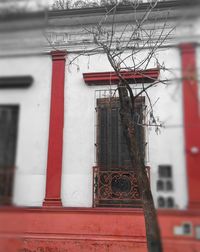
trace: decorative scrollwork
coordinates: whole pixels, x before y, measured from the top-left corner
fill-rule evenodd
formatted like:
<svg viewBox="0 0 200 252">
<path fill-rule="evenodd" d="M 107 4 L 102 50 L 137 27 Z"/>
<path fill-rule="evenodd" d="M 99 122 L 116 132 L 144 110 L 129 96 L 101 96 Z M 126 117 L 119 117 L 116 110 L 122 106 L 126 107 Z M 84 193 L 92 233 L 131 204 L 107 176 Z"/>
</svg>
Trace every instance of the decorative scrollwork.
<svg viewBox="0 0 200 252">
<path fill-rule="evenodd" d="M 101 171 L 99 167 L 95 167 L 94 172 L 94 201 L 95 205 L 117 205 L 134 205 L 134 201 L 136 201 L 140 200 L 140 196 L 136 177 L 134 172 L 125 170 L 125 169 L 118 170 L 118 169 L 110 171 Z"/>
</svg>

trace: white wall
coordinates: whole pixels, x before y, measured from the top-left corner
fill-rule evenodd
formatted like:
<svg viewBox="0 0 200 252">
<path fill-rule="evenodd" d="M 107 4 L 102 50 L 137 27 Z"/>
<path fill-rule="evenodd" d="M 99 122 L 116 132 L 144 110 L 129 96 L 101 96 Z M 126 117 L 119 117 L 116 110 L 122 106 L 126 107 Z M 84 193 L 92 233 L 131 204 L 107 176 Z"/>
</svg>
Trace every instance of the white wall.
<svg viewBox="0 0 200 252">
<path fill-rule="evenodd" d="M 159 54 L 159 59 L 164 61 L 165 67 L 168 68 L 173 69 L 172 72 L 168 71 L 161 71 L 161 80 L 167 79 L 171 80 L 168 85 L 161 84 L 156 87 L 149 90 L 149 94 L 153 104 L 159 97 L 159 101 L 154 105 L 154 112 L 156 116 L 159 116 L 160 121 L 163 122 L 165 127 L 161 129 L 161 134 L 156 134 L 154 128 L 148 129 L 150 165 L 152 169 L 151 175 L 152 177 L 151 186 L 155 197 L 156 195 L 156 180 L 158 177 L 158 165 L 172 165 L 172 170 L 174 189 L 174 193 L 159 193 L 159 195 L 167 196 L 171 195 L 175 197 L 175 203 L 178 208 L 185 208 L 187 204 L 187 192 L 186 169 L 185 164 L 184 141 L 183 115 L 182 98 L 181 66 L 179 49 L 167 49 Z"/>
<path fill-rule="evenodd" d="M 34 79 L 32 86 L 26 89 L 0 89 L 0 104 L 18 104 L 20 107 L 19 113 L 18 132 L 17 147 L 16 164 L 14 190 L 13 201 L 14 205 L 27 206 L 41 206 L 44 198 L 45 188 L 45 181 L 46 167 L 47 153 L 49 121 L 50 94 L 51 78 L 51 61 L 50 56 L 38 56 L 30 57 L 20 57 L 0 58 L 0 76 L 14 76 L 31 75 Z"/>
<path fill-rule="evenodd" d="M 100 70 L 105 70 L 105 64 L 103 64 L 102 58 L 97 56 L 97 59 L 92 58 L 91 68 L 88 71 L 87 65 L 88 57 L 81 57 L 79 60 L 80 71 L 77 72 L 76 66 L 70 67 L 71 68 L 66 67 L 65 94 L 65 115 L 63 161 L 62 190 L 62 198 L 64 206 L 92 206 L 92 167 L 95 165 L 94 160 L 94 145 L 95 141 L 94 134 L 94 126 L 95 104 L 94 95 L 95 87 L 88 87 L 84 82 L 82 74 L 83 72 Z M 107 67 L 105 71 L 109 71 Z"/>
<path fill-rule="evenodd" d="M 62 193 L 62 197 L 64 206 L 83 206 L 92 207 L 92 168 L 95 164 L 95 149 L 94 145 L 95 141 L 95 100 L 94 98 L 95 90 L 106 89 L 110 87 L 100 86 L 92 87 L 85 84 L 81 73 L 88 72 L 112 71 L 104 55 L 96 55 L 89 58 L 85 57 L 79 57 L 78 63 L 80 70 L 75 66 L 70 67 L 70 70 L 66 65 L 65 96 L 65 116 L 64 139 L 63 162 Z M 154 107 L 155 115 L 158 115 L 161 121 L 165 122 L 166 128 L 161 129 L 161 134 L 157 135 L 154 130 L 148 130 L 149 154 L 149 159 L 148 163 L 151 167 L 152 188 L 156 199 L 156 192 L 155 187 L 157 176 L 158 165 L 163 164 L 167 164 L 172 165 L 173 173 L 173 180 L 175 187 L 173 194 L 177 207 L 184 208 L 187 202 L 187 189 L 185 175 L 184 150 L 184 141 L 182 115 L 182 96 L 181 87 L 180 76 L 180 57 L 178 49 L 168 49 L 159 53 L 159 59 L 164 62 L 166 67 L 175 68 L 173 75 L 169 72 L 161 72 L 161 79 L 177 79 L 171 81 L 169 85 L 160 84 L 148 91 L 153 103 L 160 98 Z"/>
<path fill-rule="evenodd" d="M 45 186 L 49 123 L 51 75 L 51 61 L 50 56 L 27 56 L 20 57 L 0 57 L 0 76 L 32 75 L 34 79 L 33 85 L 27 89 L 18 89 L 0 90 L 0 104 L 20 104 L 17 150 L 15 181 L 13 203 L 20 206 L 41 206 L 45 195 Z M 65 105 L 63 157 L 62 188 L 62 200 L 64 206 L 79 206 L 92 207 L 92 168 L 95 164 L 95 96 L 95 89 L 109 89 L 105 86 L 89 87 L 84 82 L 82 73 L 91 72 L 112 71 L 104 55 L 96 55 L 89 58 L 83 56 L 76 62 L 81 70 L 77 71 L 77 66 L 66 67 L 65 88 Z M 161 129 L 161 134 L 157 135 L 153 128 L 147 130 L 148 148 L 148 163 L 151 167 L 151 184 L 155 199 L 157 195 L 156 188 L 158 165 L 163 164 L 172 165 L 173 171 L 174 190 L 173 194 L 178 208 L 185 208 L 187 201 L 187 186 L 185 165 L 182 108 L 182 97 L 180 77 L 180 55 L 178 49 L 168 48 L 158 54 L 160 62 L 164 62 L 165 66 L 173 70 L 174 74 L 161 71 L 161 80 L 166 78 L 173 79 L 167 87 L 161 84 L 148 91 L 153 104 L 159 97 L 159 100 L 154 107 L 154 113 L 165 123 L 166 128 Z M 19 33 L 15 41 L 9 32 L 2 41 L 2 48 L 1 55 L 11 55 L 19 46 L 21 50 L 17 53 L 26 52 L 42 51 L 45 49 L 37 46 L 40 41 L 46 42 L 42 34 L 33 36 L 33 31 L 30 31 L 32 35 L 26 34 L 26 43 Z M 64 21 L 59 17 L 57 23 L 51 20 L 52 24 L 51 30 L 63 33 L 70 39 L 64 42 L 68 43 L 55 48 L 67 48 L 73 50 L 85 48 L 81 40 L 85 38 L 80 26 L 62 25 Z M 182 24 L 182 28 L 176 30 L 178 40 L 171 39 L 169 43 L 173 44 L 182 41 L 188 41 L 198 38 L 200 33 L 199 19 L 195 24 L 185 20 Z M 200 65 L 200 50 L 198 46 L 197 51 L 198 70 Z M 48 45 L 46 50 L 52 50 L 52 46 Z M 148 67 L 156 67 L 153 63 Z M 83 22 L 87 17 L 82 17 Z M 69 22 L 74 22 L 70 17 Z M 75 55 L 68 54 L 71 58 Z M 24 46 L 27 42 L 28 48 Z M 127 16 L 127 21 L 131 18 Z"/>
<path fill-rule="evenodd" d="M 15 205 L 26 206 L 41 206 L 45 195 L 45 186 L 49 121 L 50 101 L 51 71 L 51 59 L 48 56 L 0 59 L 0 76 L 28 75 L 32 75 L 34 79 L 33 85 L 29 89 L 7 90 L 1 90 L 0 95 L 1 104 L 19 104 L 20 106 L 17 149 L 16 170 L 13 201 Z M 95 164 L 95 108 L 96 104 L 95 99 L 95 90 L 106 89 L 110 87 L 100 86 L 87 86 L 84 82 L 82 74 L 84 72 L 108 71 L 112 69 L 103 55 L 96 55 L 89 59 L 82 56 L 78 62 L 80 70 L 77 71 L 76 66 L 66 67 L 65 88 L 65 119 L 64 130 L 62 186 L 62 200 L 64 206 L 92 207 L 92 168 Z M 154 107 L 155 115 L 158 115 L 161 121 L 165 122 L 166 128 L 161 130 L 161 134 L 157 135 L 153 128 L 147 132 L 149 147 L 149 156 L 148 163 L 151 167 L 151 183 L 155 199 L 157 195 L 156 190 L 157 169 L 159 164 L 170 164 L 173 168 L 173 179 L 175 187 L 173 194 L 178 208 L 184 208 L 187 203 L 187 192 L 184 157 L 184 141 L 182 115 L 182 102 L 181 83 L 174 79 L 168 86 L 160 84 L 148 91 L 153 103 L 160 98 Z M 167 72 L 161 72 L 161 78 L 180 78 L 180 57 L 178 49 L 169 49 L 159 54 L 160 60 L 165 62 L 166 67 L 177 69 L 174 76 Z"/>
</svg>

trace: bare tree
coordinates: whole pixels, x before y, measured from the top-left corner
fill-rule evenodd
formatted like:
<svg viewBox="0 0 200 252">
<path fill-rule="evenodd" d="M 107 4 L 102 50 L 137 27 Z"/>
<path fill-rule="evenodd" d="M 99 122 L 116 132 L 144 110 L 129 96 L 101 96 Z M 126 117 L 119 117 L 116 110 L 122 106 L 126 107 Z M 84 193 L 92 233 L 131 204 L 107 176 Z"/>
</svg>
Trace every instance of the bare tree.
<svg viewBox="0 0 200 252">
<path fill-rule="evenodd" d="M 147 31 L 144 27 L 145 22 L 156 4 L 155 2 L 154 5 L 150 5 L 143 16 L 135 20 L 135 25 L 128 25 L 123 28 L 120 35 L 116 36 L 117 25 L 115 19 L 116 7 L 113 8 L 112 15 L 111 30 L 107 31 L 104 24 L 107 17 L 90 30 L 87 31 L 93 36 L 95 44 L 103 50 L 106 55 L 109 62 L 120 79 L 117 85 L 117 89 L 119 93 L 120 105 L 120 113 L 122 126 L 127 143 L 130 154 L 132 165 L 138 181 L 139 190 L 144 212 L 148 250 L 150 252 L 162 252 L 162 246 L 159 227 L 156 212 L 148 178 L 145 167 L 143 155 L 140 150 L 140 143 L 137 137 L 138 123 L 138 116 L 135 108 L 135 104 L 137 97 L 145 93 L 149 99 L 151 105 L 151 101 L 146 91 L 151 87 L 154 86 L 157 80 L 154 80 L 152 84 L 146 85 L 143 84 L 142 90 L 136 95 L 134 95 L 128 82 L 121 76 L 121 71 L 124 70 L 138 71 L 140 69 L 147 69 L 152 57 L 156 58 L 155 53 L 165 38 L 162 36 L 165 29 L 163 29 L 156 41 L 152 42 L 154 37 L 155 29 L 149 33 Z M 150 50 L 148 52 L 142 60 L 137 61 L 137 57 L 145 45 L 149 45 Z M 125 55 L 125 51 L 129 50 L 129 53 Z M 143 39 L 144 33 L 147 38 Z M 133 6 L 135 11 L 137 7 Z M 125 36 L 129 33 L 128 37 Z"/>
<path fill-rule="evenodd" d="M 137 136 L 138 126 L 138 114 L 135 105 L 137 98 L 142 95 L 146 96 L 149 102 L 150 108 L 150 120 L 148 124 L 156 127 L 157 130 L 160 125 L 156 120 L 154 116 L 152 103 L 148 93 L 149 89 L 159 83 L 165 84 L 165 80 L 152 79 L 150 84 L 146 84 L 142 83 L 141 91 L 134 95 L 129 82 L 123 76 L 122 71 L 132 71 L 141 74 L 141 76 L 146 77 L 143 70 L 147 69 L 153 60 L 156 64 L 159 71 L 162 67 L 157 57 L 157 52 L 169 36 L 173 30 L 167 26 L 167 15 L 161 26 L 157 27 L 159 15 L 152 14 L 155 9 L 158 1 L 151 1 L 141 13 L 138 12 L 139 5 L 139 1 L 128 1 L 131 9 L 133 21 L 126 24 L 118 23 L 117 18 L 117 13 L 120 2 L 106 8 L 106 13 L 101 20 L 91 27 L 83 27 L 84 31 L 91 37 L 96 47 L 89 50 L 86 46 L 84 51 L 76 56 L 70 63 L 71 65 L 81 55 L 85 55 L 89 56 L 103 51 L 119 79 L 116 90 L 119 94 L 121 123 L 126 140 L 131 159 L 132 168 L 136 175 L 141 199 L 144 212 L 148 250 L 150 252 L 162 252 L 162 244 L 159 226 L 149 181 L 145 166 L 144 155 L 141 151 L 140 142 Z M 151 28 L 146 28 L 150 19 Z"/>
</svg>

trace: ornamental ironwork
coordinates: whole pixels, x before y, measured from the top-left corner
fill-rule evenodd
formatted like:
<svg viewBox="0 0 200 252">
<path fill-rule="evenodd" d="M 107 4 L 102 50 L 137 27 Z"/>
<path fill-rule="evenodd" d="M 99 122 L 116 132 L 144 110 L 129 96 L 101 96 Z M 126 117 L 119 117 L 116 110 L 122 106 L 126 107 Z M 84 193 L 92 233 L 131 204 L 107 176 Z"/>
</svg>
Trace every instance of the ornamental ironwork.
<svg viewBox="0 0 200 252">
<path fill-rule="evenodd" d="M 93 167 L 93 204 L 95 208 L 99 206 L 104 207 L 112 206 L 117 207 L 141 207 L 141 203 L 139 190 L 137 181 L 135 173 L 133 171 L 121 170 L 117 170 L 106 171 L 99 168 L 101 167 Z"/>
</svg>

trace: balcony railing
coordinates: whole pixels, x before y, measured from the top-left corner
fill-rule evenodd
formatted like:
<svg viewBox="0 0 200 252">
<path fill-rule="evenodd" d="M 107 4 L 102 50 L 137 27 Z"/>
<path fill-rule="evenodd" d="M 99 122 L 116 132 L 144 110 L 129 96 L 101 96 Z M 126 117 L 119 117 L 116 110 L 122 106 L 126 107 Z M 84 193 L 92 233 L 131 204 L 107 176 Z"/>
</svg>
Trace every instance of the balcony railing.
<svg viewBox="0 0 200 252">
<path fill-rule="evenodd" d="M 96 166 L 97 167 L 93 167 L 93 207 L 141 207 L 141 203 L 139 190 L 137 180 L 134 171 L 128 171 L 124 169 L 113 169 L 110 171 L 105 171 Z M 147 167 L 147 172 L 149 176 L 149 167 Z"/>
</svg>

